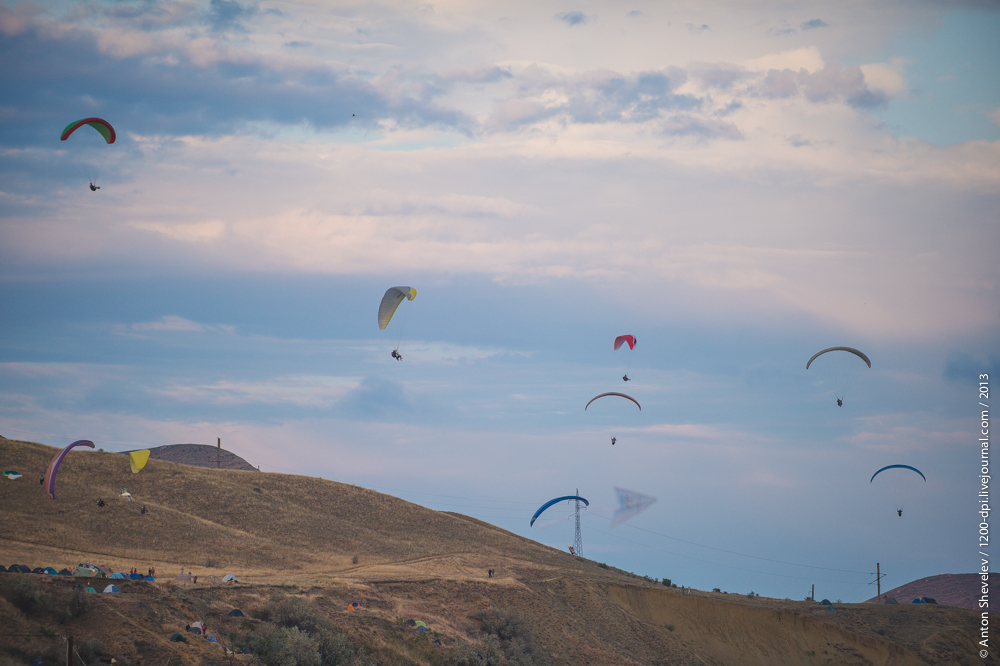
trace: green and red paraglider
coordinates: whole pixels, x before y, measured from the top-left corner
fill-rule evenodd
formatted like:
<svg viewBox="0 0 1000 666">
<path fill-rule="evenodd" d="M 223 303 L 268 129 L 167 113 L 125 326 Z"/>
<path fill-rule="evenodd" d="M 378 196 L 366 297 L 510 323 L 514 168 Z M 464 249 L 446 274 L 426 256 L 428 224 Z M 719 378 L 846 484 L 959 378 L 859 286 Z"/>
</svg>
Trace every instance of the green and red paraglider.
<svg viewBox="0 0 1000 666">
<path fill-rule="evenodd" d="M 60 138 L 61 141 L 65 141 L 80 128 L 84 126 L 89 126 L 99 133 L 108 145 L 113 144 L 116 140 L 116 133 L 112 125 L 102 118 L 91 117 L 79 120 L 69 124 L 63 131 Z M 95 181 L 99 182 L 96 174 L 92 174 L 90 185 L 90 191 L 95 192 L 101 188 Z M 103 162 L 103 157 L 98 157 L 96 161 L 98 162 L 98 166 L 91 164 L 92 168 L 99 172 L 101 170 L 99 164 Z"/>
</svg>

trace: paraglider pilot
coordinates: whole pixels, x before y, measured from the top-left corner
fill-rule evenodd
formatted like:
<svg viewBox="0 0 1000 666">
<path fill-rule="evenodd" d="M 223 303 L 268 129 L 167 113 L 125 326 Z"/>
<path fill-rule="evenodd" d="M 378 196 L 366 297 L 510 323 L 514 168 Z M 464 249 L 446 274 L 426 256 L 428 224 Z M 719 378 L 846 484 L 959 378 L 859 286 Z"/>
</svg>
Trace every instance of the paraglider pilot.
<svg viewBox="0 0 1000 666">
<path fill-rule="evenodd" d="M 99 498 L 98 502 L 97 500 L 97 506 L 102 508 L 107 505 L 106 504 L 102 498 Z"/>
<path fill-rule="evenodd" d="M 397 360 L 397 361 L 401 361 L 403 360 L 402 355 L 398 353 L 398 351 L 394 349 L 391 353 L 391 356 Z"/>
<path fill-rule="evenodd" d="M 623 374 L 623 381 L 628 382 L 626 381 L 630 381 L 630 377 L 629 379 L 626 373 L 624 376 Z"/>
<path fill-rule="evenodd" d="M 95 192 L 100 189 L 100 186 L 97 186 L 95 185 L 91 182 L 89 186 L 91 191 L 95 191 Z"/>
<path fill-rule="evenodd" d="M 613 436 L 611 439 L 612 446 L 613 445 L 615 445 L 616 441 L 616 437 Z"/>
<path fill-rule="evenodd" d="M 842 399 L 837 398 L 837 404 L 838 406 L 842 406 L 843 402 Z"/>
<path fill-rule="evenodd" d="M 902 511 L 902 509 L 897 509 L 898 516 L 901 517 Z"/>
</svg>

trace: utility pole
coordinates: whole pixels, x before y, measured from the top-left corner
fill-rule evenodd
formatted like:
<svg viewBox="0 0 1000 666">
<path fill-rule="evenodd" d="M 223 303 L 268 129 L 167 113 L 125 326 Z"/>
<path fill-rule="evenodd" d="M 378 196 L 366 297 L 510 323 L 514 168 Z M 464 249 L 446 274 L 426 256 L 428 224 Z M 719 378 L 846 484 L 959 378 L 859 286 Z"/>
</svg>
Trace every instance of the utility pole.
<svg viewBox="0 0 1000 666">
<path fill-rule="evenodd" d="M 583 553 L 582 537 L 580 519 L 580 502 L 577 498 L 575 501 L 575 539 L 574 546 L 577 556 L 582 557 Z M 577 487 L 576 491 L 576 495 L 579 496 L 579 491 Z"/>
<path fill-rule="evenodd" d="M 812 601 L 815 601 L 815 584 L 812 584 L 811 589 L 811 593 L 810 597 Z"/>
<path fill-rule="evenodd" d="M 221 436 L 217 440 L 217 469 L 221 469 Z"/>
<path fill-rule="evenodd" d="M 877 585 L 877 597 L 878 603 L 882 603 L 881 586 L 881 578 L 885 576 L 885 574 L 881 574 L 880 569 L 880 563 L 876 563 L 876 581 L 872 581 Z"/>
<path fill-rule="evenodd" d="M 66 666 L 73 666 L 73 662 L 72 657 L 74 651 L 73 644 L 73 636 L 71 635 L 66 637 L 67 643 L 66 662 Z"/>
</svg>

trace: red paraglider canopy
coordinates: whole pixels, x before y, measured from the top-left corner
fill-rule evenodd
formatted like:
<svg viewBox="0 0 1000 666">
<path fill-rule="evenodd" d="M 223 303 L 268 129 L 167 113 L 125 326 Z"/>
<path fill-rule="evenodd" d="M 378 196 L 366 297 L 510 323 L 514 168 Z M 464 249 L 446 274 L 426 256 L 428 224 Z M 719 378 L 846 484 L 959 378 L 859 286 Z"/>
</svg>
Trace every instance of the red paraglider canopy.
<svg viewBox="0 0 1000 666">
<path fill-rule="evenodd" d="M 634 349 L 636 342 L 636 338 L 632 335 L 621 335 L 616 338 L 614 344 L 614 350 L 618 350 L 622 345 L 623 343 L 627 343 L 630 349 Z"/>
</svg>

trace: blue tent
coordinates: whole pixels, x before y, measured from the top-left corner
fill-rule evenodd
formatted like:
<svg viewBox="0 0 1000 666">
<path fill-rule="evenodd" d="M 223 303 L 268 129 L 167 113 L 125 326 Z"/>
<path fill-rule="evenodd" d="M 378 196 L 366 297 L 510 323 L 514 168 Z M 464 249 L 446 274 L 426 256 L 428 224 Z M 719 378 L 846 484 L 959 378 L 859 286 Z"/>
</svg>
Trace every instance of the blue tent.
<svg viewBox="0 0 1000 666">
<path fill-rule="evenodd" d="M 917 604 L 921 604 L 926 603 L 923 599 L 919 598 L 915 598 L 911 603 Z"/>
<path fill-rule="evenodd" d="M 155 579 L 151 576 L 145 576 L 145 578 L 144 580 L 148 582 L 155 582 Z"/>
<path fill-rule="evenodd" d="M 141 574 L 137 573 L 132 573 L 127 577 L 132 580 L 143 580 L 144 578 L 145 577 Z"/>
<path fill-rule="evenodd" d="M 116 572 L 111 574 L 110 578 L 113 579 L 127 579 L 127 577 L 124 573 Z"/>
</svg>

